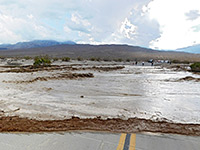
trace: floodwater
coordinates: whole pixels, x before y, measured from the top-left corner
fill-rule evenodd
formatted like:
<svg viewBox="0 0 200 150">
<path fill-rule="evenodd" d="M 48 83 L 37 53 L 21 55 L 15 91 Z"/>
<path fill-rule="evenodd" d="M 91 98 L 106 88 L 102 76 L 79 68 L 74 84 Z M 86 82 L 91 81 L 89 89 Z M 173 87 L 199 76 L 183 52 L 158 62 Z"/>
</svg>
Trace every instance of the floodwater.
<svg viewBox="0 0 200 150">
<path fill-rule="evenodd" d="M 0 73 L 0 103 L 1 113 L 4 115 L 17 115 L 23 117 L 42 119 L 62 119 L 69 118 L 73 116 L 77 116 L 81 118 L 93 118 L 99 116 L 103 118 L 120 118 L 124 119 L 137 117 L 140 118 L 157 119 L 161 120 L 165 118 L 177 122 L 187 122 L 200 123 L 200 86 L 199 82 L 191 81 L 175 81 L 181 78 L 188 76 L 192 76 L 196 78 L 200 78 L 200 75 L 196 75 L 185 71 L 176 71 L 158 66 L 141 66 L 125 65 L 125 69 L 105 72 L 103 71 L 87 70 L 75 71 L 77 72 L 86 73 L 90 72 L 94 74 L 94 78 L 89 78 L 70 80 L 60 80 L 38 81 L 31 83 L 7 83 L 2 81 L 16 81 L 29 80 L 36 77 L 47 76 L 58 73 L 58 71 L 44 71 L 28 73 Z"/>
</svg>

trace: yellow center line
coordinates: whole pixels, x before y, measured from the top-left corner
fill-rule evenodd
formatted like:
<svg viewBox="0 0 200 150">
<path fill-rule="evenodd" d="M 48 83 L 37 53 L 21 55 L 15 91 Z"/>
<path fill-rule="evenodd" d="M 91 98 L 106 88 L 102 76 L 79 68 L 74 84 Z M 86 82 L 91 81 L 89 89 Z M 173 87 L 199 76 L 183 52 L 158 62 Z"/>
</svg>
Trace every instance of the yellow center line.
<svg viewBox="0 0 200 150">
<path fill-rule="evenodd" d="M 119 143 L 117 149 L 118 150 L 123 150 L 126 137 L 126 134 L 124 133 L 122 133 L 120 137 Z"/>
<path fill-rule="evenodd" d="M 129 146 L 129 150 L 135 150 L 136 142 L 136 134 L 131 134 L 130 142 Z"/>
</svg>

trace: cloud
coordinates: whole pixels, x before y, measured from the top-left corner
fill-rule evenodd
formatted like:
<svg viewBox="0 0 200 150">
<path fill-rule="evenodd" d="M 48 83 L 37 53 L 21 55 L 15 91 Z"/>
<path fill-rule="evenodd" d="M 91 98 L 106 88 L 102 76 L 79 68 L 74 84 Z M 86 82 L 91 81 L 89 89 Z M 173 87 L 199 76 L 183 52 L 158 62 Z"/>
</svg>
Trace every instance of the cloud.
<svg viewBox="0 0 200 150">
<path fill-rule="evenodd" d="M 87 33 L 91 32 L 91 26 L 90 22 L 86 19 L 85 19 L 77 12 L 71 14 L 71 18 L 67 19 L 66 27 L 64 28 L 67 28 L 73 31 L 75 31 Z M 66 32 L 66 29 L 65 30 Z"/>
<path fill-rule="evenodd" d="M 149 42 L 154 38 L 159 36 L 159 31 L 156 23 L 148 19 L 147 14 L 141 16 L 143 12 L 142 8 L 150 2 L 150 0 L 135 0 L 137 1 L 128 0 L 125 2 L 122 0 L 108 0 L 59 0 L 60 1 L 54 0 L 49 1 L 45 0 L 36 0 L 32 1 L 22 0 L 19 1 L 15 0 L 9 1 L 5 0 L 1 0 L 0 5 L 0 9 L 3 15 L 9 16 L 14 21 L 9 25 L 13 27 L 7 27 L 4 23 L 0 22 L 4 26 L 4 30 L 10 33 L 14 37 L 4 38 L 5 40 L 0 39 L 0 43 L 5 43 L 37 39 L 42 39 L 69 40 L 73 40 L 78 43 L 100 44 L 109 43 L 139 45 L 148 47 Z"/>
<path fill-rule="evenodd" d="M 39 37 L 42 39 L 49 39 L 54 33 L 55 32 L 50 29 L 49 29 L 45 26 L 37 22 L 38 21 L 34 19 L 33 15 L 31 15 L 27 16 L 27 19 L 21 18 L 16 18 L 8 15 L 0 14 L 0 35 L 1 43 L 15 43 L 19 41 L 25 41 L 29 40 L 38 39 Z"/>
<path fill-rule="evenodd" d="M 123 0 L 119 0 L 117 4 L 115 0 L 106 1 L 95 0 L 97 1 L 91 1 L 83 6 L 86 6 L 79 11 L 77 10 L 74 12 L 72 11 L 66 20 L 66 23 L 64 28 L 67 33 L 67 35 L 72 37 L 76 36 L 76 42 L 81 43 L 96 43 L 100 44 L 107 43 L 112 43 L 137 44 L 133 40 L 136 35 L 136 31 L 137 27 L 133 24 L 130 18 L 130 13 L 133 9 L 137 7 L 141 7 L 145 4 L 149 2 L 149 0 L 135 1 L 127 0 L 125 4 Z"/>
<path fill-rule="evenodd" d="M 122 24 L 120 30 L 121 34 L 122 34 L 126 37 L 124 38 L 133 39 L 134 37 L 135 34 L 136 36 L 137 28 L 137 27 L 130 22 L 126 17 L 123 23 L 122 21 Z"/>
<path fill-rule="evenodd" d="M 194 33 L 195 32 L 200 32 L 200 24 L 199 24 L 197 25 L 196 25 L 192 27 Z"/>
<path fill-rule="evenodd" d="M 195 20 L 200 17 L 200 15 L 199 10 L 191 10 L 187 13 L 185 13 L 186 16 L 188 20 Z"/>
<path fill-rule="evenodd" d="M 200 7 L 199 0 L 182 1 L 180 0 L 170 0 L 166 1 L 162 0 L 116 0 L 58 0 L 36 0 L 32 1 L 22 0 L 0 0 L 0 43 L 13 43 L 21 41 L 27 41 L 37 39 L 52 39 L 61 41 L 72 40 L 78 43 L 97 44 L 127 44 L 162 49 L 174 49 L 191 45 L 195 42 L 200 43 L 199 35 L 200 29 L 200 20 L 199 13 Z"/>
<path fill-rule="evenodd" d="M 195 10 L 200 10 L 200 2 L 197 0 L 184 1 L 174 0 L 163 1 L 161 0 L 155 0 L 151 2 L 150 2 L 147 7 L 147 13 L 149 13 L 150 19 L 154 19 L 158 22 L 160 26 L 159 31 L 160 29 L 160 37 L 151 41 L 150 43 L 150 47 L 152 48 L 161 49 L 175 49 L 190 46 L 194 44 L 195 43 L 200 43 L 200 39 L 198 38 L 200 34 L 199 30 L 198 29 L 200 21 L 200 18 L 197 17 L 197 11 L 192 11 Z"/>
</svg>

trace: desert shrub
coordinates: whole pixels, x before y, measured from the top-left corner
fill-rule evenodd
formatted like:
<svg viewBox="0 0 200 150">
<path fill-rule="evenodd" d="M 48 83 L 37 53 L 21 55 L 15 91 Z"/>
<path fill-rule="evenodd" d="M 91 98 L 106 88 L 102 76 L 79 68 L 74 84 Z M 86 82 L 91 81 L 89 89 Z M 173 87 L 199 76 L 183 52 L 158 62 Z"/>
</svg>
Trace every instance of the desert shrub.
<svg viewBox="0 0 200 150">
<path fill-rule="evenodd" d="M 99 58 L 92 57 L 91 56 L 90 61 L 101 61 L 101 58 L 97 57 Z"/>
<path fill-rule="evenodd" d="M 176 60 L 172 60 L 172 63 L 180 63 L 180 61 Z"/>
<path fill-rule="evenodd" d="M 91 59 L 90 57 L 90 61 L 96 61 L 96 58 L 92 57 Z"/>
<path fill-rule="evenodd" d="M 124 61 L 120 58 L 116 59 L 113 60 L 117 62 L 121 62 Z"/>
<path fill-rule="evenodd" d="M 69 62 L 70 60 L 70 58 L 68 57 L 63 57 L 62 60 L 63 61 Z"/>
<path fill-rule="evenodd" d="M 111 59 L 106 58 L 105 58 L 102 60 L 107 62 L 112 60 L 109 60 Z"/>
<path fill-rule="evenodd" d="M 29 60 L 33 58 L 29 56 L 25 56 L 24 58 L 25 60 Z"/>
<path fill-rule="evenodd" d="M 185 61 L 175 60 L 170 61 L 173 63 L 178 63 L 187 64 L 191 63 L 189 61 Z"/>
<path fill-rule="evenodd" d="M 82 61 L 84 59 L 80 57 L 77 58 L 78 61 Z"/>
<path fill-rule="evenodd" d="M 60 59 L 55 57 L 54 56 L 53 61 L 58 61 Z"/>
<path fill-rule="evenodd" d="M 51 61 L 49 57 L 47 56 L 38 56 L 34 58 L 34 61 L 33 66 L 37 67 L 44 66 L 50 66 L 51 65 Z"/>
<path fill-rule="evenodd" d="M 101 58 L 96 58 L 96 61 L 101 61 Z"/>
<path fill-rule="evenodd" d="M 130 59 L 126 59 L 127 63 L 128 62 L 132 61 Z"/>
<path fill-rule="evenodd" d="M 182 61 L 183 64 L 190 64 L 192 62 L 186 61 Z"/>
<path fill-rule="evenodd" d="M 200 72 L 200 62 L 195 62 L 197 63 L 193 63 L 192 65 L 190 65 L 191 70 L 195 72 Z"/>
</svg>

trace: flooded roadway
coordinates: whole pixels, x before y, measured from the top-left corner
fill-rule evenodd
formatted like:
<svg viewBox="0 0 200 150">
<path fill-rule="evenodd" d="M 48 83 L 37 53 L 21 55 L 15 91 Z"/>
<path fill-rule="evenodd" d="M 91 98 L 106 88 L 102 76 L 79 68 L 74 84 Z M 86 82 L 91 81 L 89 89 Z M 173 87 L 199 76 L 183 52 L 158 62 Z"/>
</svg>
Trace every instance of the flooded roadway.
<svg viewBox="0 0 200 150">
<path fill-rule="evenodd" d="M 199 82 L 189 81 L 176 81 L 179 79 L 187 76 L 200 77 L 189 72 L 181 71 L 175 71 L 157 66 L 141 66 L 125 65 L 125 69 L 105 72 L 101 71 L 89 70 L 78 70 L 74 72 L 88 73 L 89 72 L 94 74 L 94 78 L 90 78 L 73 80 L 59 80 L 39 81 L 27 84 L 6 83 L 2 81 L 13 81 L 33 79 L 35 77 L 46 76 L 60 72 L 58 71 L 45 71 L 29 73 L 0 73 L 0 98 L 1 96 L 0 103 L 1 110 L 6 115 L 15 115 L 25 117 L 40 119 L 62 119 L 69 118 L 72 116 L 78 116 L 82 118 L 91 118 L 99 116 L 103 118 L 120 118 L 124 119 L 137 117 L 142 118 L 158 119 L 161 120 L 165 118 L 174 122 L 187 122 L 200 123 L 200 86 Z"/>
</svg>

